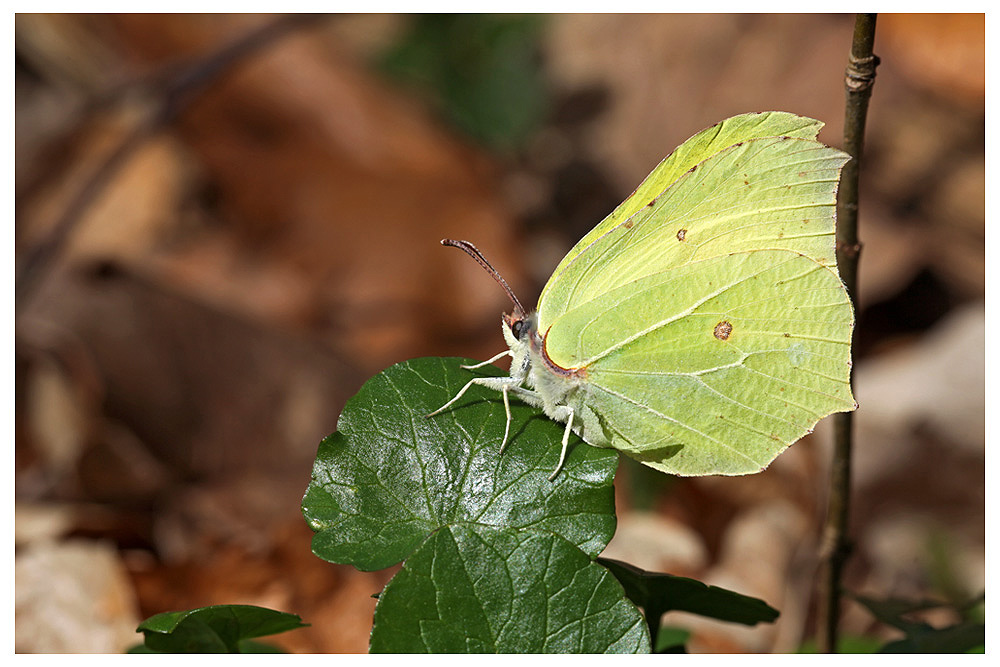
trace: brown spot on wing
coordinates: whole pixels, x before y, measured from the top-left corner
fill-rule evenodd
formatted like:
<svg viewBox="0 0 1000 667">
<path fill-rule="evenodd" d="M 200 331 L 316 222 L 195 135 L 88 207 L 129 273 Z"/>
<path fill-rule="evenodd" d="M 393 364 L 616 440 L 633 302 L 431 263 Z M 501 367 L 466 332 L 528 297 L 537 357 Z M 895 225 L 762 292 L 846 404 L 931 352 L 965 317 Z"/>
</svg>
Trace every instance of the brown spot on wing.
<svg viewBox="0 0 1000 667">
<path fill-rule="evenodd" d="M 733 326 L 730 322 L 723 320 L 716 324 L 713 334 L 717 339 L 725 341 L 729 339 L 733 330 Z"/>
</svg>

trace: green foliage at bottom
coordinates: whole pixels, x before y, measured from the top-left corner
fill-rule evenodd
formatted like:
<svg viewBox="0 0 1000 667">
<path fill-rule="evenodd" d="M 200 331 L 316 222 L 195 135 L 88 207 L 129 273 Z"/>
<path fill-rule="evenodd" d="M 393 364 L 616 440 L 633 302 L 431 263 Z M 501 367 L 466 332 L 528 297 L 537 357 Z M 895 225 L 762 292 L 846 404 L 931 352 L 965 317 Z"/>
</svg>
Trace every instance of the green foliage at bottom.
<svg viewBox="0 0 1000 667">
<path fill-rule="evenodd" d="M 744 624 L 772 621 L 778 613 L 762 601 L 672 575 L 645 572 L 622 563 L 595 561 L 615 532 L 613 481 L 619 457 L 613 450 L 594 448 L 573 435 L 565 464 L 554 480 L 549 479 L 560 453 L 563 425 L 548 419 L 536 409 L 512 399 L 508 446 L 500 452 L 508 419 L 499 393 L 475 384 L 445 411 L 436 412 L 475 377 L 503 375 L 495 366 L 464 370 L 467 360 L 426 358 L 399 363 L 370 379 L 344 407 L 336 432 L 321 442 L 302 505 L 304 518 L 314 531 L 313 553 L 328 561 L 374 570 L 405 563 L 378 598 L 370 644 L 371 652 L 430 653 L 516 652 L 537 653 L 649 653 L 660 614 L 671 608 Z M 664 651 L 683 652 L 684 636 L 674 635 Z M 638 606 L 655 622 L 647 622 Z"/>
<path fill-rule="evenodd" d="M 957 608 L 942 602 L 930 600 L 913 601 L 893 598 L 877 599 L 861 596 L 854 596 L 856 600 L 868 609 L 878 620 L 903 632 L 904 638 L 886 644 L 877 652 L 884 653 L 983 653 L 985 645 L 985 624 L 976 620 L 963 620 L 950 626 L 934 627 L 925 622 L 908 618 L 911 614 L 933 608 L 950 607 L 959 615 L 968 616 L 970 611 L 980 606 L 984 600 L 983 595 Z"/>
<path fill-rule="evenodd" d="M 271 635 L 306 626 L 297 615 L 249 605 L 219 605 L 190 610 L 157 614 L 142 622 L 136 630 L 144 633 L 145 643 L 133 649 L 129 653 L 274 653 L 280 650 L 252 640 L 259 637 Z"/>
</svg>

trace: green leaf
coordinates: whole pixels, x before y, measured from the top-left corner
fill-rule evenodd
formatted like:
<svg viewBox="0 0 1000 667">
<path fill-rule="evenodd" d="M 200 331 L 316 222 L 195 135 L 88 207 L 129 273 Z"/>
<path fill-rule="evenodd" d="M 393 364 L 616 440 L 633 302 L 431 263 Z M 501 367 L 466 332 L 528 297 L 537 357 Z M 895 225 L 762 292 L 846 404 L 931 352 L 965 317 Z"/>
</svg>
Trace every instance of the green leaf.
<svg viewBox="0 0 1000 667">
<path fill-rule="evenodd" d="M 650 651 L 649 639 L 641 613 L 626 598 L 616 579 L 572 544 L 551 532 L 507 529 L 468 524 L 441 528 L 409 558 L 383 592 L 376 608 L 370 648 L 372 652 L 426 653 L 471 653 L 494 652 L 517 653 L 633 653 Z"/>
<path fill-rule="evenodd" d="M 927 626 L 909 631 L 904 639 L 889 643 L 881 648 L 880 653 L 964 653 L 981 652 L 985 644 L 985 625 L 981 623 L 969 622 L 965 622 L 943 628 L 935 628 Z"/>
<path fill-rule="evenodd" d="M 690 637 L 690 631 L 682 628 L 667 626 L 659 628 L 654 649 L 654 653 L 686 653 L 686 644 Z"/>
<path fill-rule="evenodd" d="M 190 610 L 157 614 L 143 621 L 136 630 L 143 632 L 145 637 L 144 650 L 134 649 L 129 652 L 186 653 L 236 653 L 263 652 L 263 644 L 245 641 L 258 637 L 271 635 L 306 626 L 297 615 L 249 605 L 219 605 Z"/>
<path fill-rule="evenodd" d="M 238 641 L 238 652 L 242 654 L 283 654 L 283 650 L 273 645 L 249 639 Z"/>
<path fill-rule="evenodd" d="M 876 599 L 863 596 L 852 596 L 864 606 L 881 622 L 901 630 L 906 638 L 884 645 L 879 653 L 958 653 L 975 652 L 985 644 L 985 624 L 973 621 L 966 621 L 943 628 L 936 628 L 922 621 L 904 618 L 907 614 L 940 607 L 949 607 L 953 605 L 933 600 L 908 600 L 896 598 Z M 968 604 L 977 603 L 978 599 Z"/>
<path fill-rule="evenodd" d="M 645 610 L 648 616 L 658 616 L 668 611 L 682 611 L 720 620 L 752 626 L 761 622 L 772 622 L 779 616 L 779 612 L 760 599 L 744 595 L 715 586 L 710 586 L 696 580 L 663 573 L 652 573 L 623 562 L 602 558 L 597 561 L 606 567 L 621 583 L 630 599 Z"/>
<path fill-rule="evenodd" d="M 864 606 L 881 622 L 905 631 L 925 625 L 921 622 L 914 622 L 903 617 L 907 614 L 943 606 L 943 602 L 931 600 L 910 600 L 895 598 L 876 599 L 863 596 L 852 596 Z"/>
<path fill-rule="evenodd" d="M 142 643 L 131 646 L 126 652 L 128 654 L 159 654 L 160 652 L 149 649 L 145 644 Z"/>
<path fill-rule="evenodd" d="M 370 379 L 346 405 L 338 422 L 338 431 L 321 442 L 302 508 L 306 520 L 314 531 L 313 552 L 329 562 L 350 564 L 362 570 L 377 570 L 401 562 L 434 531 L 445 526 L 469 523 L 487 526 L 549 530 L 565 538 L 593 557 L 603 550 L 615 530 L 613 479 L 617 464 L 617 453 L 588 446 L 574 436 L 564 469 L 552 483 L 548 479 L 558 459 L 563 426 L 546 418 L 541 411 L 511 399 L 511 439 L 502 456 L 499 451 L 506 417 L 499 393 L 475 385 L 453 407 L 433 417 L 425 417 L 453 397 L 472 377 L 503 374 L 492 365 L 471 371 L 461 369 L 462 359 L 421 358 L 397 364 Z"/>
</svg>

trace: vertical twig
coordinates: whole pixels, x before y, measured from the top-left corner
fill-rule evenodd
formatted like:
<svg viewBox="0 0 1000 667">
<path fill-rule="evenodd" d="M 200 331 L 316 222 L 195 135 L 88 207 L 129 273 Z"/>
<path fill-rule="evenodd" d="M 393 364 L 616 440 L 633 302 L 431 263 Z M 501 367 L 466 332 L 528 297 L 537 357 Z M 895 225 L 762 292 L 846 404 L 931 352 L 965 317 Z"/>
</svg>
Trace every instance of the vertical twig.
<svg viewBox="0 0 1000 667">
<path fill-rule="evenodd" d="M 846 71 L 846 107 L 843 149 L 853 157 L 843 169 L 838 199 L 836 244 L 839 270 L 857 312 L 857 267 L 861 246 L 858 240 L 858 184 L 867 112 L 878 60 L 873 51 L 876 14 L 859 14 L 856 19 L 849 64 Z M 834 417 L 834 448 L 830 479 L 827 520 L 824 528 L 822 554 L 824 562 L 820 607 L 819 647 L 822 652 L 831 653 L 836 651 L 841 600 L 841 583 L 844 566 L 851 549 L 848 533 L 848 527 L 851 487 L 851 468 L 853 413 L 837 413 Z"/>
</svg>

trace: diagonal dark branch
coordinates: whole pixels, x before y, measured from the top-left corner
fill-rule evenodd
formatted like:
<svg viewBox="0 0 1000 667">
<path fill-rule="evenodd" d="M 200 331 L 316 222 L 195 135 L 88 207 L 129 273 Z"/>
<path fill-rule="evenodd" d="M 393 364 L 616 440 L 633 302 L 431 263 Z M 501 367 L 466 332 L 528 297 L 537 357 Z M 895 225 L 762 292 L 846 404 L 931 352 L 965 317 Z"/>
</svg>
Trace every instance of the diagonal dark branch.
<svg viewBox="0 0 1000 667">
<path fill-rule="evenodd" d="M 86 211 L 112 179 L 145 142 L 158 131 L 173 121 L 184 108 L 222 74 L 296 29 L 310 24 L 323 15 L 307 14 L 295 14 L 282 17 L 256 29 L 181 70 L 168 81 L 154 109 L 129 132 L 71 199 L 45 238 L 29 251 L 15 278 L 15 314 L 22 312 L 36 289 L 61 252 Z"/>
<path fill-rule="evenodd" d="M 844 149 L 854 158 L 844 166 L 838 196 L 837 225 L 837 257 L 839 270 L 857 312 L 857 268 L 861 246 L 858 239 L 858 188 L 867 112 L 879 59 L 873 54 L 876 14 L 858 14 L 856 21 L 850 58 L 846 73 L 846 101 Z M 849 521 L 853 427 L 853 412 L 834 414 L 834 450 L 831 468 L 827 518 L 823 535 L 822 556 L 824 560 L 821 587 L 819 639 L 820 650 L 828 654 L 836 651 L 842 591 L 843 570 L 851 550 L 849 535 Z"/>
</svg>

